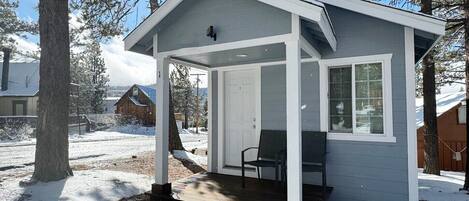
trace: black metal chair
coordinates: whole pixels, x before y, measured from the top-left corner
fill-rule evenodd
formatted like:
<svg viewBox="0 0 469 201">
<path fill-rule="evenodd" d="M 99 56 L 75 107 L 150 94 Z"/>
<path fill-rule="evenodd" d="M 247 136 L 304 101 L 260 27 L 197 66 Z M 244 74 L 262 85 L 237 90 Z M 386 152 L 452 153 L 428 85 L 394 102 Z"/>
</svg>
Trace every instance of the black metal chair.
<svg viewBox="0 0 469 201">
<path fill-rule="evenodd" d="M 327 141 L 327 132 L 306 131 L 302 131 L 302 172 L 321 172 L 322 176 L 322 183 L 323 193 L 322 197 L 325 199 L 327 192 L 326 159 L 327 147 L 326 149 Z M 286 159 L 282 163 L 282 181 L 286 181 Z"/>
<path fill-rule="evenodd" d="M 251 147 L 246 149 L 241 152 L 242 172 L 242 187 L 245 188 L 245 165 L 249 165 L 253 166 L 257 168 L 258 178 L 260 181 L 260 174 L 259 167 L 270 167 L 275 168 L 275 178 L 277 182 L 278 180 L 279 168 L 282 162 L 282 156 L 285 152 L 286 148 L 286 131 L 274 130 L 262 130 L 260 136 L 259 147 Z M 257 159 L 252 161 L 245 161 L 245 151 L 256 149 L 258 150 Z"/>
</svg>

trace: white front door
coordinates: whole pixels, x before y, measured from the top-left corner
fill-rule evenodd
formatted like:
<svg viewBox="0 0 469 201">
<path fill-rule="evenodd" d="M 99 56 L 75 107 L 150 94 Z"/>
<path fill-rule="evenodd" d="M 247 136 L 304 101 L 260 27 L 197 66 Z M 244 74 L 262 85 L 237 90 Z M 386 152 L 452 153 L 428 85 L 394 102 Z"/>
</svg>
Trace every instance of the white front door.
<svg viewBox="0 0 469 201">
<path fill-rule="evenodd" d="M 260 95 L 258 87 L 258 69 L 254 69 L 250 70 L 244 70 L 228 71 L 224 72 L 224 143 L 225 147 L 224 154 L 224 166 L 231 167 L 241 167 L 241 151 L 247 147 L 258 147 L 258 135 L 256 126 L 258 121 L 257 116 L 258 107 L 257 102 Z M 246 152 L 246 160 L 253 160 L 257 155 L 257 150 Z"/>
</svg>

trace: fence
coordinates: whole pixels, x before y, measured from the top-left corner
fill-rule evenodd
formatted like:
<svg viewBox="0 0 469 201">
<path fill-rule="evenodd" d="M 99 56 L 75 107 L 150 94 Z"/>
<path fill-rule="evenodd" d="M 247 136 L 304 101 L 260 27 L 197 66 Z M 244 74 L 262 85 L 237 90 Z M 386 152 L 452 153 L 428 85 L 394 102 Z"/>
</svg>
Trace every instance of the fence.
<svg viewBox="0 0 469 201">
<path fill-rule="evenodd" d="M 441 170 L 450 171 L 465 171 L 467 149 L 465 149 L 466 145 L 466 141 L 443 141 L 445 142 L 439 141 L 439 164 Z M 419 144 L 418 150 L 419 156 L 418 162 L 419 168 L 424 168 L 424 144 L 422 140 Z M 457 152 L 460 152 L 460 155 L 458 156 Z"/>
</svg>

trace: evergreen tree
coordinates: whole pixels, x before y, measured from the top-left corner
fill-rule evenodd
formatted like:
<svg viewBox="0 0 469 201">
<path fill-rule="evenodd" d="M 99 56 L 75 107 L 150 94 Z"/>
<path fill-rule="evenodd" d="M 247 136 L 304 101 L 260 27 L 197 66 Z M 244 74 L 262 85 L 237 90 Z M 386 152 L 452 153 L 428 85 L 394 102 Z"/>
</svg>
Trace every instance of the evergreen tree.
<svg viewBox="0 0 469 201">
<path fill-rule="evenodd" d="M 434 50 L 430 50 L 427 55 L 423 58 L 422 62 L 423 74 L 423 86 L 424 108 L 424 137 L 425 151 L 424 158 L 425 162 L 424 169 L 424 173 L 431 174 L 440 175 L 439 160 L 439 146 L 437 124 L 436 101 L 435 74 L 435 65 L 434 58 L 435 52 Z M 421 0 L 421 12 L 427 14 L 432 15 L 432 0 Z"/>
<path fill-rule="evenodd" d="M 70 91 L 70 44 L 69 40 L 68 1 L 57 1 L 39 0 L 39 18 L 40 40 L 41 53 L 40 60 L 40 73 L 39 94 L 38 119 L 36 130 L 36 148 L 33 178 L 45 182 L 59 180 L 67 177 L 73 175 L 72 171 L 69 164 L 68 139 L 69 97 Z"/>
<path fill-rule="evenodd" d="M 32 52 L 28 52 L 24 50 L 18 50 L 16 47 L 17 44 L 14 36 L 26 38 L 26 33 L 37 34 L 38 30 L 38 25 L 34 22 L 26 21 L 19 18 L 16 14 L 16 10 L 19 5 L 19 0 L 0 0 L 0 49 L 3 52 L 0 52 L 0 56 L 2 56 L 4 51 L 10 51 L 14 54 L 18 54 L 30 57 L 34 54 Z"/>
<path fill-rule="evenodd" d="M 108 75 L 106 75 L 106 68 L 104 60 L 101 55 L 102 53 L 100 45 L 96 40 L 88 44 L 85 50 L 85 59 L 86 69 L 90 71 L 91 78 L 91 82 L 89 88 L 91 88 L 90 102 L 91 112 L 97 114 L 103 112 L 103 108 L 104 100 L 107 91 L 109 79 Z"/>
<path fill-rule="evenodd" d="M 189 77 L 190 75 L 190 68 L 186 66 L 178 64 L 173 64 L 175 68 L 170 75 L 170 80 L 172 84 L 172 90 L 174 109 L 175 112 L 184 114 L 184 128 L 187 129 L 189 125 L 188 124 L 190 118 L 194 112 L 195 102 L 195 98 L 193 92 L 192 84 Z"/>
<path fill-rule="evenodd" d="M 71 101 L 71 113 L 75 112 L 78 105 L 81 114 L 85 114 L 89 113 L 98 114 L 103 112 L 103 108 L 104 100 L 108 87 L 109 78 L 106 74 L 106 68 L 104 60 L 101 56 L 102 52 L 100 48 L 100 44 L 96 41 L 92 41 L 92 42 L 85 44 L 83 51 L 71 51 L 71 75 L 72 83 L 79 84 L 79 97 L 75 97 Z M 74 90 L 72 93 L 77 94 Z"/>
<path fill-rule="evenodd" d="M 208 98 L 205 98 L 204 106 L 203 107 L 202 120 L 204 127 L 204 128 L 208 129 L 208 111 L 209 113 L 208 108 Z"/>
<path fill-rule="evenodd" d="M 79 29 L 88 31 L 93 39 L 100 40 L 112 36 L 121 35 L 124 31 L 124 18 L 131 10 L 139 0 L 109 1 L 97 1 L 75 0 L 70 1 L 71 7 L 67 1 L 39 0 L 39 21 L 41 54 L 40 59 L 40 77 L 49 79 L 40 79 L 39 102 L 36 149 L 33 178 L 44 182 L 62 179 L 73 174 L 69 164 L 68 141 L 68 125 L 70 93 L 71 71 L 70 37 L 74 35 L 69 32 L 69 7 L 72 11 L 80 11 L 83 22 L 83 26 Z"/>
</svg>

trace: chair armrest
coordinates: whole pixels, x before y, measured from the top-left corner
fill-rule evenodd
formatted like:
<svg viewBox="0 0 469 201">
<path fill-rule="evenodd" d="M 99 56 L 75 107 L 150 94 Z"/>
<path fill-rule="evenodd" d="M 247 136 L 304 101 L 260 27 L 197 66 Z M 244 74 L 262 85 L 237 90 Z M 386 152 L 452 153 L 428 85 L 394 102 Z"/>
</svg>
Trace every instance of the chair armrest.
<svg viewBox="0 0 469 201">
<path fill-rule="evenodd" d="M 245 152 L 252 149 L 258 149 L 258 147 L 250 147 L 245 149 L 241 152 L 244 154 L 244 152 Z"/>
<path fill-rule="evenodd" d="M 244 149 L 241 153 L 241 158 L 242 156 L 241 161 L 244 166 L 244 164 L 245 152 L 252 149 L 258 149 L 258 147 L 251 147 Z"/>
</svg>

